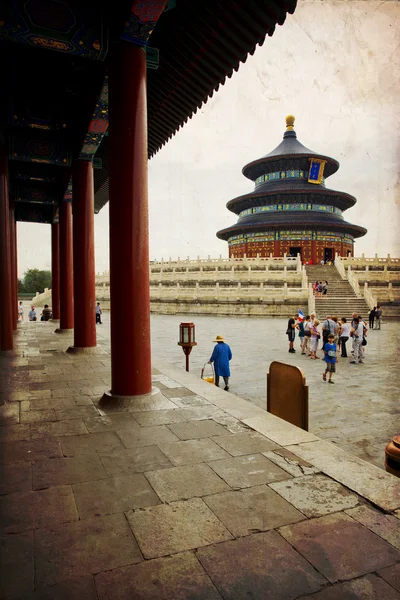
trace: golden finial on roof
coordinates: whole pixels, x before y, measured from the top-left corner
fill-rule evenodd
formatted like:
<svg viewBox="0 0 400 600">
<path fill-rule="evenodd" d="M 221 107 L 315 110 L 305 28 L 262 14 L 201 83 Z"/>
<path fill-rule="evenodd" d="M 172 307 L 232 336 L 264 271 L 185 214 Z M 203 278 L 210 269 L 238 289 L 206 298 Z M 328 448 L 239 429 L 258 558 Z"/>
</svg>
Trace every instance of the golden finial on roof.
<svg viewBox="0 0 400 600">
<path fill-rule="evenodd" d="M 286 126 L 287 130 L 292 130 L 294 129 L 293 124 L 294 126 L 295 117 L 292 115 L 288 115 L 286 118 Z"/>
</svg>

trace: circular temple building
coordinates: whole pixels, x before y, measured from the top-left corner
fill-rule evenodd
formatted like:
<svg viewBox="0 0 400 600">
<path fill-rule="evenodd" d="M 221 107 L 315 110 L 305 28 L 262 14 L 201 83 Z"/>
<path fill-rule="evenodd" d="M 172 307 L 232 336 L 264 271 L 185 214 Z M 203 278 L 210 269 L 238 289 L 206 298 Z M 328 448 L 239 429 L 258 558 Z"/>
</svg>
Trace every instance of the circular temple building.
<svg viewBox="0 0 400 600">
<path fill-rule="evenodd" d="M 256 184 L 253 192 L 235 198 L 227 203 L 227 208 L 239 216 L 236 224 L 218 232 L 216 237 L 228 241 L 230 257 L 266 257 L 271 254 L 277 257 L 300 254 L 302 261 L 316 263 L 335 259 L 335 252 L 342 256 L 353 255 L 354 239 L 366 235 L 367 229 L 344 221 L 343 212 L 356 204 L 356 199 L 352 195 L 330 189 L 325 186 L 325 179 L 336 172 L 340 166 L 337 160 L 311 151 L 299 142 L 293 127 L 295 118 L 290 115 L 286 118 L 287 129 L 280 145 L 267 155 L 251 162 L 244 167 L 242 173 Z"/>
</svg>

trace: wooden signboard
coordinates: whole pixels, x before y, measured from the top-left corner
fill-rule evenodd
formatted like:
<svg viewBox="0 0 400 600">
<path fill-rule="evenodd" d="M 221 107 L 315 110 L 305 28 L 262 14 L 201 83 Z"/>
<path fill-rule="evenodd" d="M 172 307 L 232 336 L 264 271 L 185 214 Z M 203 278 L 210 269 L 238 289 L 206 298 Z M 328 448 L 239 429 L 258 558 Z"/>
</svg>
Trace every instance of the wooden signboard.
<svg viewBox="0 0 400 600">
<path fill-rule="evenodd" d="M 276 361 L 273 361 L 270 365 L 269 373 L 267 375 L 267 411 L 274 415 L 283 419 L 307 431 L 308 431 L 308 389 L 304 374 L 300 368 Z"/>
</svg>

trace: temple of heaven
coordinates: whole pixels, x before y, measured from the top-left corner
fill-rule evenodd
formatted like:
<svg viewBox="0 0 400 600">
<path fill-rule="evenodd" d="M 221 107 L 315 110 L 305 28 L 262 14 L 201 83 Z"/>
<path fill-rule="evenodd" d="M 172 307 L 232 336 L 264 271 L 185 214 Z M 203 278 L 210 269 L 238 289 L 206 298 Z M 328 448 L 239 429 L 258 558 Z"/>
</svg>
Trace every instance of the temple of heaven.
<svg viewBox="0 0 400 600">
<path fill-rule="evenodd" d="M 295 118 L 290 114 L 286 119 L 286 129 L 281 144 L 268 154 L 247 164 L 242 171 L 244 175 L 255 183 L 254 191 L 233 199 L 227 203 L 227 208 L 239 216 L 236 224 L 217 232 L 218 238 L 228 241 L 230 257 L 267 257 L 271 255 L 281 257 L 285 254 L 295 256 L 299 253 L 303 262 L 317 262 L 333 260 L 336 252 L 342 256 L 353 255 L 354 239 L 365 235 L 367 230 L 344 220 L 343 211 L 355 205 L 356 200 L 352 195 L 330 189 L 325 186 L 325 179 L 337 171 L 340 165 L 336 160 L 308 149 L 299 142 L 293 127 Z"/>
</svg>

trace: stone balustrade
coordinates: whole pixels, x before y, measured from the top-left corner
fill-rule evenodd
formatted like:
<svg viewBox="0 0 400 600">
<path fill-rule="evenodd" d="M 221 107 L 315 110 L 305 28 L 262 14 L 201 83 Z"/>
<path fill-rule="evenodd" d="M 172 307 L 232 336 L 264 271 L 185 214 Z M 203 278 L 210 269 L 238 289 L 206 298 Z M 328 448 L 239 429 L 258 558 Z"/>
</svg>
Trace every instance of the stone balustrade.
<svg viewBox="0 0 400 600">
<path fill-rule="evenodd" d="M 357 295 L 364 297 L 368 305 L 371 309 L 378 304 L 385 305 L 391 305 L 393 316 L 400 316 L 400 307 L 394 310 L 394 305 L 400 303 L 400 258 L 393 258 L 389 255 L 386 257 L 381 257 L 367 258 L 363 255 L 360 257 L 347 257 L 343 258 L 336 255 L 335 260 L 335 265 L 341 275 L 347 278 Z"/>
<path fill-rule="evenodd" d="M 386 257 L 379 257 L 377 253 L 373 258 L 367 257 L 362 253 L 361 257 L 340 257 L 336 254 L 335 261 L 339 259 L 339 260 L 345 267 L 352 266 L 352 268 L 364 267 L 369 266 L 396 266 L 400 267 L 400 258 L 392 258 L 389 253 Z"/>
</svg>

